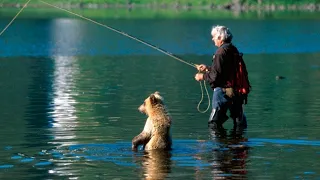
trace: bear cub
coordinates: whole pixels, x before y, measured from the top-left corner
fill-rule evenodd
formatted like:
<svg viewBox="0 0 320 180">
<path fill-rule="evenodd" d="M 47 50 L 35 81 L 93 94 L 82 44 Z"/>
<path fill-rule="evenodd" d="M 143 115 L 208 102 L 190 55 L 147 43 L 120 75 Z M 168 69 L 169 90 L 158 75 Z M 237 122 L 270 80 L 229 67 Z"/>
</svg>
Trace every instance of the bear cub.
<svg viewBox="0 0 320 180">
<path fill-rule="evenodd" d="M 138 108 L 139 112 L 146 114 L 148 117 L 145 124 L 143 131 L 138 135 L 133 138 L 132 143 L 132 150 L 136 151 L 139 145 L 143 145 L 143 149 L 146 150 L 160 149 L 169 150 L 171 149 L 172 142 L 170 130 L 171 122 L 171 118 L 166 109 L 163 98 L 159 92 L 155 92 L 145 99 L 144 103 Z"/>
</svg>

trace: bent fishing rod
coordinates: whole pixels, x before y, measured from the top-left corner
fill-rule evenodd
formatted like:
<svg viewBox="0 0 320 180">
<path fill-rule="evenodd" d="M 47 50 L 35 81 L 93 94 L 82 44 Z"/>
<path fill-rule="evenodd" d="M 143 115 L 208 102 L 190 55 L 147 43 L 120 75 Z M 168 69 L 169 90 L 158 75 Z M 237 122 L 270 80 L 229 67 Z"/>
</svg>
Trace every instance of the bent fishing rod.
<svg viewBox="0 0 320 180">
<path fill-rule="evenodd" d="M 104 24 L 98 22 L 83 16 L 79 14 L 77 14 L 66 9 L 50 4 L 44 1 L 40 0 L 40 2 L 41 2 L 48 5 L 49 6 L 56 8 L 74 15 L 91 22 L 109 29 L 115 32 L 123 35 L 141 43 L 148 46 L 165 54 L 179 61 L 188 65 L 196 68 L 197 66 L 197 64 L 190 63 L 185 61 L 169 52 L 162 49 L 145 41 L 133 36 L 126 33 L 110 26 L 108 26 Z"/>
<path fill-rule="evenodd" d="M 169 52 L 162 49 L 145 41 L 128 34 L 117 29 L 103 24 L 75 13 L 68 10 L 51 4 L 41 0 L 39 1 L 47 5 L 61 10 L 74 15 L 91 22 L 98 25 L 102 26 L 117 33 L 121 34 L 134 40 L 152 48 L 161 52 L 179 61 L 195 68 L 197 68 L 197 64 L 187 62 Z M 209 109 L 210 105 L 210 97 L 207 90 L 205 82 L 204 83 L 204 87 L 206 91 L 208 99 L 208 106 L 206 110 L 205 111 L 201 111 L 199 107 L 203 99 L 203 90 L 201 81 L 200 80 L 200 85 L 202 94 L 200 102 L 198 104 L 197 108 L 200 113 L 204 113 Z M 0 37 L 3 34 L 14 21 L 22 11 L 26 8 L 28 4 L 31 0 L 28 0 L 20 10 L 8 24 L 0 33 Z"/>
<path fill-rule="evenodd" d="M 25 8 L 26 8 L 28 4 L 31 0 L 28 0 L 19 11 L 13 18 L 5 27 L 0 33 L 0 36 L 5 32 L 14 21 L 24 9 Z"/>
<path fill-rule="evenodd" d="M 133 36 L 119 30 L 110 26 L 103 24 L 88 18 L 76 13 L 70 11 L 66 9 L 53 5 L 42 0 L 39 1 L 49 6 L 59 9 L 68 13 L 76 16 L 91 22 L 98 25 L 102 26 L 108 29 L 120 34 L 132 39 L 145 45 L 163 53 L 179 61 L 195 68 L 197 68 L 198 65 L 196 64 L 187 62 L 169 52 L 162 49 L 145 41 Z M 208 100 L 208 105 L 206 109 L 207 110 L 201 111 L 200 109 L 200 105 L 203 99 L 204 93 L 203 94 L 203 89 L 201 81 L 200 80 L 201 93 L 202 93 L 200 102 L 198 104 L 197 109 L 200 113 L 204 113 L 207 112 L 210 107 L 210 96 L 206 87 L 206 83 L 204 82 L 203 82 L 206 92 Z"/>
</svg>

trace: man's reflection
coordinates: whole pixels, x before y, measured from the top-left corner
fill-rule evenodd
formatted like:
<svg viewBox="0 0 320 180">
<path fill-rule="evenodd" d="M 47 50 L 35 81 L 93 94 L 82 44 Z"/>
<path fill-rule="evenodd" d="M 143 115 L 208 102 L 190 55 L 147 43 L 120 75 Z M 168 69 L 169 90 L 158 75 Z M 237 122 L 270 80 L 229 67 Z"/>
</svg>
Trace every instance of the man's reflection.
<svg viewBox="0 0 320 180">
<path fill-rule="evenodd" d="M 226 129 L 222 128 L 209 128 L 210 140 L 214 141 L 218 146 L 212 150 L 212 156 L 210 161 L 212 165 L 212 173 L 214 178 L 223 179 L 247 179 L 246 173 L 247 175 L 246 164 L 246 160 L 248 156 L 249 147 L 242 142 L 248 141 L 244 136 L 244 130 L 240 129 L 232 129 L 228 136 Z"/>
</svg>

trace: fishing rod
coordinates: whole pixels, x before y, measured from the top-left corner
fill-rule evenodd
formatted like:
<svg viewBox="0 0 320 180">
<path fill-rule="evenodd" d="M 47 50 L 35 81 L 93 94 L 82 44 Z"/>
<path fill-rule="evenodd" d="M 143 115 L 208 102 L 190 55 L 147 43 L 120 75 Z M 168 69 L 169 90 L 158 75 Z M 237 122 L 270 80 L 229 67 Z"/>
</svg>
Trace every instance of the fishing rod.
<svg viewBox="0 0 320 180">
<path fill-rule="evenodd" d="M 162 49 L 145 41 L 133 36 L 126 33 L 110 26 L 108 26 L 106 25 L 93 20 L 85 17 L 79 14 L 77 14 L 66 9 L 50 4 L 44 1 L 40 0 L 40 2 L 41 2 L 48 5 L 49 6 L 56 8 L 74 15 L 86 20 L 87 20 L 91 22 L 109 29 L 113 31 L 123 35 L 137 41 L 152 48 L 157 50 L 179 61 L 188 65 L 196 68 L 197 64 L 190 63 L 185 61 L 169 52 Z"/>
<path fill-rule="evenodd" d="M 28 3 L 32 0 L 28 0 L 20 10 L 14 17 L 7 25 L 0 33 L 0 36 L 3 34 L 14 21 L 24 9 L 26 6 L 27 8 Z"/>
<path fill-rule="evenodd" d="M 162 49 L 145 41 L 133 36 L 119 30 L 110 26 L 108 26 L 88 18 L 65 9 L 51 4 L 41 0 L 39 1 L 47 5 L 61 10 L 74 15 L 91 22 L 109 29 L 113 31 L 123 35 L 141 43 L 148 46 L 165 54 L 179 61 L 195 68 L 197 68 L 198 65 L 196 64 L 187 62 L 169 52 Z M 209 109 L 210 105 L 210 97 L 207 90 L 205 82 L 204 83 L 204 87 L 206 91 L 208 99 L 208 106 L 206 110 L 205 111 L 201 111 L 200 109 L 200 105 L 203 99 L 203 89 L 201 81 L 200 80 L 200 85 L 202 94 L 201 99 L 197 107 L 197 108 L 200 113 L 204 113 Z M 19 15 L 27 6 L 28 4 L 31 0 L 28 0 L 20 10 L 8 24 L 0 33 L 0 37 L 3 34 L 14 21 Z"/>
<path fill-rule="evenodd" d="M 61 10 L 74 15 L 81 18 L 91 22 L 93 23 L 104 27 L 115 32 L 130 38 L 143 44 L 161 52 L 179 61 L 195 68 L 197 68 L 198 64 L 190 63 L 185 61 L 169 52 L 147 42 L 138 38 L 121 31 L 117 29 L 98 22 L 83 16 L 79 14 L 75 13 L 63 8 L 53 5 L 42 0 L 39 1 L 47 5 Z M 201 81 L 200 80 L 200 85 L 202 94 L 200 102 L 198 104 L 197 108 L 200 113 L 204 113 L 207 112 L 210 107 L 210 97 L 208 91 L 206 87 L 206 83 L 204 81 L 203 83 L 204 88 L 205 88 L 208 99 L 208 106 L 206 110 L 202 111 L 200 109 L 200 105 L 203 99 L 203 89 Z"/>
</svg>

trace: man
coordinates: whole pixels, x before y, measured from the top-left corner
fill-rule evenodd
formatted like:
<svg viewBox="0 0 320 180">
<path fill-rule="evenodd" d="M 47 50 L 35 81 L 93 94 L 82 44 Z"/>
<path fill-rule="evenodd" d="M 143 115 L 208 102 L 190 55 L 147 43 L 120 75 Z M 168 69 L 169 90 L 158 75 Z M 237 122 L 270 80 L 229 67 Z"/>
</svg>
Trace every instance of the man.
<svg viewBox="0 0 320 180">
<path fill-rule="evenodd" d="M 233 82 L 235 77 L 237 64 L 235 59 L 236 55 L 240 55 L 237 49 L 231 42 L 233 37 L 230 31 L 227 27 L 223 26 L 214 26 L 211 31 L 212 39 L 214 43 L 218 48 L 215 53 L 212 66 L 207 66 L 203 64 L 197 66 L 197 68 L 200 72 L 195 75 L 195 79 L 198 81 L 206 80 L 214 91 L 212 101 L 212 111 L 208 122 L 210 126 L 217 128 L 222 128 L 223 123 L 229 118 L 226 114 L 229 109 L 230 115 L 234 122 L 234 127 L 238 127 L 247 128 L 246 119 L 243 113 L 243 106 L 245 97 L 240 94 L 235 92 L 230 82 Z"/>
</svg>

